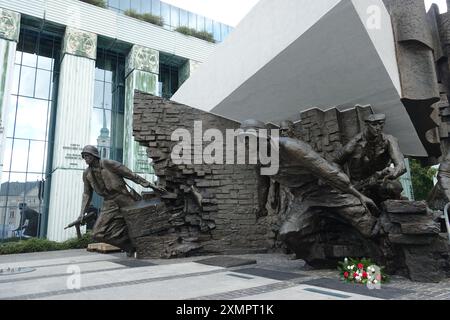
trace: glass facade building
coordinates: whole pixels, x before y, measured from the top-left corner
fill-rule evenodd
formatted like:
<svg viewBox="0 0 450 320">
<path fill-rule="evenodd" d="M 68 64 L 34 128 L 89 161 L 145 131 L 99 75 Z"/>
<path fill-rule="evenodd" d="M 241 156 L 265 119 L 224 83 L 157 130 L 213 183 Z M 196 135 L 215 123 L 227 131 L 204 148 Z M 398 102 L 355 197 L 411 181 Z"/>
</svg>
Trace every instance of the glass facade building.
<svg viewBox="0 0 450 320">
<path fill-rule="evenodd" d="M 212 50 L 213 44 L 204 44 L 184 38 L 182 45 L 162 41 L 168 32 L 162 29 L 144 46 L 134 40 L 128 42 L 124 34 L 134 35 L 146 33 L 146 23 L 139 24 L 140 30 L 127 30 L 129 17 L 122 16 L 123 11 L 131 9 L 141 13 L 149 12 L 165 17 L 165 28 L 173 29 L 180 25 L 187 24 L 201 30 L 220 31 L 216 39 L 220 42 L 229 31 L 227 27 L 194 14 L 158 1 L 108 1 L 109 9 L 119 12 L 116 19 L 124 19 L 121 27 L 119 22 L 112 27 L 121 28 L 121 39 L 111 37 L 108 33 L 83 31 L 93 26 L 79 25 L 79 29 L 53 21 L 46 14 L 41 18 L 23 13 L 7 0 L 0 0 L 0 9 L 9 10 L 0 14 L 17 15 L 17 39 L 5 37 L 0 31 L 0 51 L 7 50 L 9 57 L 0 67 L 0 73 L 10 74 L 11 84 L 5 88 L 8 93 L 7 104 L 2 105 L 3 152 L 0 197 L 0 240 L 7 238 L 25 235 L 18 228 L 26 208 L 37 217 L 36 234 L 57 241 L 62 241 L 74 236 L 73 230 L 64 231 L 64 227 L 78 216 L 81 203 L 82 183 L 81 175 L 85 167 L 78 149 L 87 144 L 97 146 L 103 158 L 125 163 L 129 157 L 127 146 L 132 138 L 132 131 L 127 123 L 131 113 L 134 90 L 142 89 L 169 99 L 189 76 L 195 66 L 201 63 L 202 50 Z M 79 10 L 88 10 L 100 14 L 106 10 L 91 6 L 80 5 Z M 101 208 L 101 198 L 94 195 L 93 206 Z M 147 68 L 153 61 L 157 62 L 156 69 Z M 80 46 L 81 50 L 72 52 L 72 46 Z M 85 53 L 94 45 L 94 53 Z M 36 0 L 33 4 L 42 2 L 44 8 L 45 0 Z M 72 44 L 71 39 L 74 35 L 79 38 Z M 63 113 L 72 115 L 64 119 Z M 151 55 L 145 55 L 146 50 L 150 50 Z"/>
<path fill-rule="evenodd" d="M 107 0 L 107 5 L 109 9 L 116 11 L 120 13 L 124 13 L 129 10 L 132 10 L 140 14 L 150 13 L 156 16 L 161 17 L 165 28 L 172 30 L 178 27 L 183 26 L 195 29 L 198 31 L 206 31 L 212 34 L 215 41 L 219 42 L 223 41 L 232 30 L 232 27 L 208 18 L 198 14 L 193 13 L 171 5 L 159 0 Z"/>
<path fill-rule="evenodd" d="M 1 188 L 0 195 L 0 215 L 4 224 L 17 226 L 20 221 L 20 212 L 19 207 L 25 204 L 29 208 L 39 213 L 43 212 L 44 204 L 43 190 L 46 177 L 46 168 L 49 145 L 49 132 L 51 111 L 55 101 L 54 93 L 57 86 L 59 67 L 59 58 L 61 43 L 61 38 L 40 33 L 24 28 L 21 32 L 16 54 L 10 103 L 8 107 L 7 120 L 8 125 L 5 134 L 4 156 Z M 6 228 L 3 227 L 2 238 L 6 237 Z"/>
</svg>

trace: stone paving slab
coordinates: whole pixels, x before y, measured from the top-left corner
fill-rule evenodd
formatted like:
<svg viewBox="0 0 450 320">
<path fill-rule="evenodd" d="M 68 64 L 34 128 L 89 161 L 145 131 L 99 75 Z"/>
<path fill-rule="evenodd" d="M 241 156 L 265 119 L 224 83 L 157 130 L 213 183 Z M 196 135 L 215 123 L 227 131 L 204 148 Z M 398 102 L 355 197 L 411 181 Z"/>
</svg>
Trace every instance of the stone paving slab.
<svg viewBox="0 0 450 320">
<path fill-rule="evenodd" d="M 309 285 L 297 285 L 289 288 L 272 292 L 246 296 L 238 299 L 239 300 L 379 300 L 376 298 L 365 295 L 362 295 L 353 293 L 349 293 L 346 291 L 342 291 L 326 289 Z"/>
<path fill-rule="evenodd" d="M 321 278 L 313 280 L 306 281 L 301 283 L 305 285 L 310 285 L 325 288 L 343 291 L 351 293 L 379 298 L 384 299 L 395 299 L 399 298 L 405 295 L 413 292 L 409 290 L 388 287 L 382 284 L 381 289 L 377 290 L 378 289 L 371 290 L 364 285 L 349 284 L 341 281 L 339 279 Z"/>
<path fill-rule="evenodd" d="M 212 271 L 216 272 L 222 270 L 223 268 L 209 266 L 193 263 L 180 264 L 160 266 L 154 266 L 130 269 L 128 268 L 111 271 L 106 271 L 98 273 L 81 274 L 81 286 L 85 289 L 91 287 L 96 288 L 105 286 L 113 288 L 135 281 L 143 281 L 170 276 L 178 275 L 182 276 L 192 274 Z M 9 284 L 0 284 L 0 299 L 5 299 L 20 298 L 27 299 L 28 296 L 41 295 L 47 296 L 49 292 L 63 292 L 67 291 L 68 274 L 63 276 L 51 278 L 43 278 L 17 282 L 12 286 Z"/>
<path fill-rule="evenodd" d="M 267 299 L 271 300 L 332 299 L 344 300 L 359 299 L 375 299 L 424 300 L 429 299 L 450 300 L 450 278 L 438 284 L 416 283 L 401 277 L 393 276 L 389 284 L 383 285 L 382 289 L 369 292 L 366 288 L 359 287 L 357 292 L 351 285 L 339 281 L 337 270 L 313 270 L 305 267 L 305 262 L 283 254 L 251 254 L 234 257 L 238 259 L 258 262 L 253 268 L 240 266 L 227 268 L 207 265 L 198 262 L 215 257 L 194 257 L 169 260 L 154 259 L 148 260 L 139 260 L 127 259 L 124 253 L 106 255 L 76 250 L 71 251 L 11 256 L 0 256 L 1 266 L 36 267 L 36 271 L 25 274 L 0 277 L 0 299 L 161 299 L 220 300 L 248 299 L 252 300 Z M 67 282 L 69 276 L 68 271 L 69 266 L 79 266 L 81 273 L 81 288 L 77 290 L 68 289 Z"/>
<path fill-rule="evenodd" d="M 214 294 L 223 293 L 233 290 L 240 290 L 263 285 L 272 284 L 276 282 L 275 280 L 263 278 L 254 278 L 245 280 L 229 276 L 228 272 L 214 272 L 216 273 L 205 274 L 188 277 L 180 277 L 166 280 L 162 279 L 154 279 L 158 281 L 142 283 L 136 283 L 130 282 L 120 287 L 115 287 L 113 291 L 109 288 L 102 288 L 95 290 L 87 290 L 75 294 L 53 295 L 55 296 L 45 297 L 54 300 L 62 299 L 67 300 L 85 299 L 88 300 L 109 299 L 126 300 L 185 300 L 194 298 L 200 296 L 206 296 Z"/>
</svg>

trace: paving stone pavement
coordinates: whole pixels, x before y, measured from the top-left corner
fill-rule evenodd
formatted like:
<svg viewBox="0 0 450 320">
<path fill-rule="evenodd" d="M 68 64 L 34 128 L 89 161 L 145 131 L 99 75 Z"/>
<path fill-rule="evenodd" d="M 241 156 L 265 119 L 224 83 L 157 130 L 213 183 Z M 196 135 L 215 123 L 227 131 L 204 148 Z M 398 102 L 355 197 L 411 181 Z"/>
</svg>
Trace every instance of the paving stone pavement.
<svg viewBox="0 0 450 320">
<path fill-rule="evenodd" d="M 230 260 L 235 267 L 223 267 L 223 259 L 208 259 L 208 264 L 202 264 L 206 257 L 195 257 L 167 260 L 154 259 L 142 261 L 130 260 L 122 253 L 107 255 L 87 252 L 83 250 L 73 250 L 58 252 L 0 256 L 0 269 L 27 267 L 36 270 L 22 274 L 0 276 L 0 299 L 43 299 L 48 300 L 97 299 L 180 300 L 231 300 L 235 299 L 268 300 L 361 300 L 384 299 L 407 300 L 450 300 L 450 279 L 437 283 L 416 283 L 401 277 L 393 276 L 390 283 L 383 285 L 381 290 L 369 290 L 363 286 L 355 287 L 339 282 L 337 270 L 310 270 L 302 260 L 295 260 L 292 256 L 281 254 L 258 254 L 234 256 Z M 73 275 L 74 265 L 80 272 L 80 288 L 71 288 L 68 283 Z M 218 260 L 218 266 L 210 262 Z"/>
</svg>

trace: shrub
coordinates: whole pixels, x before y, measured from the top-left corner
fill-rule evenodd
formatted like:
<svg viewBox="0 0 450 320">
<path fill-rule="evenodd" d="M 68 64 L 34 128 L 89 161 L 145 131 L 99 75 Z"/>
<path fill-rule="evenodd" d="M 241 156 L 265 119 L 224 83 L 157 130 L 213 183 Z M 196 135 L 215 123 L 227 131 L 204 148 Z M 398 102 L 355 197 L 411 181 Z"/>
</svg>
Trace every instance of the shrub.
<svg viewBox="0 0 450 320">
<path fill-rule="evenodd" d="M 27 253 L 36 252 L 55 251 L 59 250 L 80 249 L 86 248 L 89 244 L 94 242 L 90 234 L 86 234 L 80 239 L 71 239 L 61 243 L 44 239 L 33 238 L 29 239 L 12 242 L 6 242 L 0 244 L 0 255 L 12 254 Z"/>
<path fill-rule="evenodd" d="M 130 9 L 124 12 L 127 16 L 159 26 L 163 26 L 163 19 L 159 16 L 158 16 L 148 13 L 141 14 L 136 12 L 135 10 Z"/>
<path fill-rule="evenodd" d="M 107 8 L 107 6 L 105 0 L 80 0 L 80 1 L 97 6 L 103 8 Z"/>
<path fill-rule="evenodd" d="M 214 43 L 216 42 L 212 34 L 206 31 L 198 31 L 195 29 L 184 26 L 180 26 L 175 29 L 175 31 L 186 35 L 191 36 L 210 42 Z"/>
</svg>

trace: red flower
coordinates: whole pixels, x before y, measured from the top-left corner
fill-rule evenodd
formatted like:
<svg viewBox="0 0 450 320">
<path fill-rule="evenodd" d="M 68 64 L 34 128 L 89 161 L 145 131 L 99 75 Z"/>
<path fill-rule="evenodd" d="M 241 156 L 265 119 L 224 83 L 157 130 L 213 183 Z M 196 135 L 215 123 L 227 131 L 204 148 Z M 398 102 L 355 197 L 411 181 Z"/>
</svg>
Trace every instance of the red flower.
<svg viewBox="0 0 450 320">
<path fill-rule="evenodd" d="M 363 272 L 363 278 L 366 279 L 367 279 L 368 275 L 367 272 Z"/>
<path fill-rule="evenodd" d="M 359 263 L 358 265 L 358 269 L 363 269 L 363 267 L 364 267 L 362 263 Z"/>
<path fill-rule="evenodd" d="M 348 278 L 349 277 L 349 273 L 347 272 L 345 272 L 344 275 L 345 278 Z"/>
<path fill-rule="evenodd" d="M 355 279 L 358 275 L 358 273 L 356 272 L 354 272 L 353 276 Z"/>
</svg>

